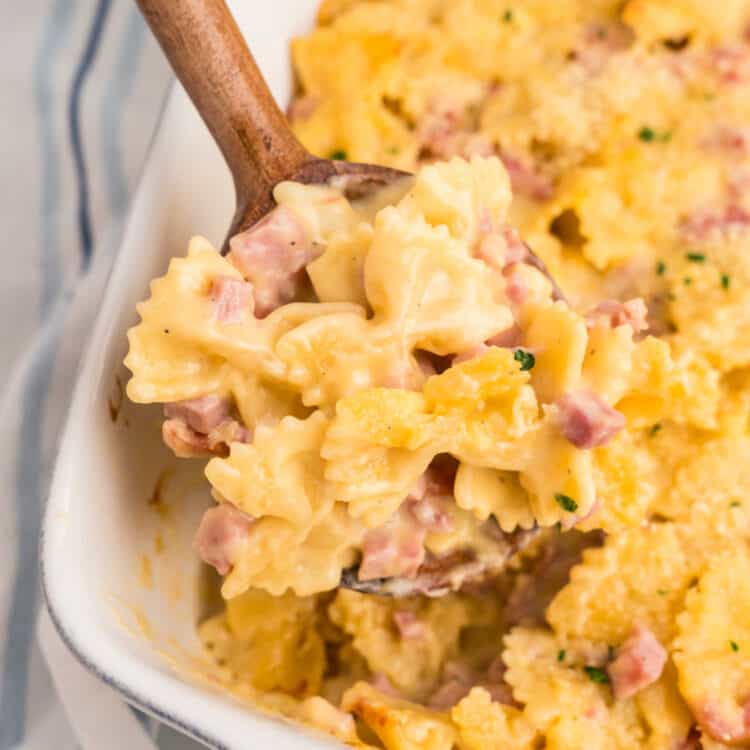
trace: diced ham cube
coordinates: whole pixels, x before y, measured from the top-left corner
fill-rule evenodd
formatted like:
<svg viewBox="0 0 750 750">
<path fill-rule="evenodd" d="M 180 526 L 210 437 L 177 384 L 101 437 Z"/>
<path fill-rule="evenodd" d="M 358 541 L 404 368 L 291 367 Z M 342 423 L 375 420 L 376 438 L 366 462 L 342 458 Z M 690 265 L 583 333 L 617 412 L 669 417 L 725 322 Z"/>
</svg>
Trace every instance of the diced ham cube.
<svg viewBox="0 0 750 750">
<path fill-rule="evenodd" d="M 520 263 L 515 263 L 505 269 L 504 274 L 506 281 L 505 293 L 512 305 L 519 306 L 524 304 L 528 297 L 529 289 L 525 279 L 523 278 L 523 274 L 519 272 Z"/>
<path fill-rule="evenodd" d="M 750 741 L 750 698 L 744 703 L 744 710 L 741 722 L 734 722 L 726 717 L 718 703 L 710 700 L 698 707 L 693 707 L 694 714 L 702 729 L 712 738 L 718 742 L 730 745 L 737 745 L 743 747 Z"/>
<path fill-rule="evenodd" d="M 206 457 L 212 455 L 207 435 L 196 432 L 181 419 L 167 419 L 162 426 L 162 437 L 164 442 L 174 453 L 178 458 L 187 458 Z"/>
<path fill-rule="evenodd" d="M 549 200 L 553 196 L 554 188 L 551 180 L 539 173 L 536 168 L 519 158 L 504 152 L 501 157 L 510 178 L 513 194 L 537 201 Z"/>
<path fill-rule="evenodd" d="M 610 327 L 615 328 L 625 324 L 630 325 L 636 334 L 649 329 L 648 316 L 648 309 L 642 298 L 635 298 L 622 303 L 616 300 L 605 300 L 586 313 L 587 326 L 592 327 L 600 321 L 604 320 Z"/>
<path fill-rule="evenodd" d="M 370 684 L 377 690 L 384 695 L 394 698 L 399 699 L 403 697 L 399 690 L 394 686 L 386 675 L 380 672 L 375 672 L 370 679 Z"/>
<path fill-rule="evenodd" d="M 499 231 L 491 231 L 483 234 L 478 241 L 474 254 L 490 266 L 493 270 L 501 272 L 511 264 L 524 261 L 529 253 L 526 246 L 521 240 L 516 230 L 506 225 Z"/>
<path fill-rule="evenodd" d="M 613 693 L 618 700 L 629 698 L 659 679 L 667 660 L 667 652 L 649 629 L 641 624 L 636 624 L 629 636 L 620 648 L 615 659 L 608 665 L 607 670 L 612 683 Z"/>
<path fill-rule="evenodd" d="M 708 54 L 708 62 L 709 68 L 719 79 L 723 83 L 730 85 L 742 84 L 750 81 L 750 50 L 745 46 L 724 46 L 712 49 Z"/>
<path fill-rule="evenodd" d="M 750 152 L 750 130 L 746 127 L 723 125 L 717 125 L 701 140 L 701 145 L 705 148 L 721 152 L 729 156 L 747 156 Z"/>
<path fill-rule="evenodd" d="M 695 243 L 703 242 L 716 233 L 725 233 L 733 231 L 746 229 L 750 223 L 750 214 L 740 206 L 731 205 L 724 209 L 701 209 L 696 211 L 680 223 L 680 230 L 687 241 Z"/>
<path fill-rule="evenodd" d="M 241 321 L 248 311 L 251 315 L 253 311 L 253 289 L 252 284 L 229 276 L 219 276 L 213 280 L 211 291 L 211 300 L 214 305 L 214 314 L 217 321 L 224 323 L 235 323 Z"/>
<path fill-rule="evenodd" d="M 451 517 L 447 509 L 452 500 L 444 496 L 434 495 L 427 495 L 423 499 L 407 501 L 407 508 L 416 522 L 424 529 L 429 532 L 446 532 L 452 529 Z"/>
<path fill-rule="evenodd" d="M 363 539 L 362 558 L 358 572 L 358 580 L 363 581 L 389 577 L 399 577 L 414 578 L 425 557 L 424 543 L 426 531 L 403 512 L 399 512 L 384 525 L 368 531 Z"/>
<path fill-rule="evenodd" d="M 453 707 L 466 696 L 471 691 L 472 684 L 453 679 L 444 683 L 431 695 L 427 704 L 429 708 L 440 711 L 444 711 Z"/>
<path fill-rule="evenodd" d="M 396 610 L 393 614 L 393 620 L 401 638 L 405 640 L 418 640 L 424 638 L 427 632 L 425 624 L 419 620 L 413 612 L 409 610 Z"/>
<path fill-rule="evenodd" d="M 309 237 L 305 228 L 291 210 L 283 206 L 279 206 L 251 228 L 231 238 L 228 258 L 233 264 L 253 286 L 256 315 L 262 318 L 280 306 L 293 300 L 305 282 L 305 267 L 320 254 L 321 248 L 316 248 Z"/>
<path fill-rule="evenodd" d="M 436 97 L 431 103 L 428 110 L 421 119 L 417 128 L 417 137 L 422 147 L 420 155 L 421 159 L 449 159 L 455 156 L 469 157 L 474 155 L 489 156 L 494 153 L 494 147 L 491 141 L 483 134 L 470 129 L 466 118 L 467 107 L 465 103 L 446 97 Z"/>
<path fill-rule="evenodd" d="M 569 442 L 578 448 L 589 449 L 604 445 L 611 441 L 625 425 L 625 417 L 601 399 L 598 395 L 585 391 L 578 391 L 565 394 L 557 401 L 559 426 L 560 431 Z"/>
<path fill-rule="evenodd" d="M 199 526 L 194 542 L 195 549 L 204 561 L 215 568 L 220 575 L 226 575 L 232 569 L 248 542 L 253 519 L 229 504 L 221 504 L 206 511 Z"/>
<path fill-rule="evenodd" d="M 580 45 L 571 53 L 570 58 L 578 63 L 590 74 L 595 74 L 600 72 L 614 54 L 625 50 L 631 45 L 635 38 L 633 31 L 623 23 L 602 23 L 596 22 L 587 25 L 584 29 L 583 39 Z"/>
<path fill-rule="evenodd" d="M 522 329 L 516 324 L 513 325 L 489 338 L 486 342 L 488 346 L 496 346 L 506 348 L 519 348 L 522 340 Z"/>
<path fill-rule="evenodd" d="M 228 419 L 220 424 L 209 432 L 207 436 L 209 447 L 213 452 L 223 452 L 225 446 L 229 446 L 232 442 L 248 443 L 252 441 L 253 436 L 253 432 L 240 423 L 233 419 Z"/>
<path fill-rule="evenodd" d="M 164 404 L 164 415 L 171 419 L 179 419 L 186 423 L 189 427 L 197 432 L 206 434 L 230 417 L 231 403 L 228 399 L 213 394 L 209 394 L 201 397 Z"/>
</svg>

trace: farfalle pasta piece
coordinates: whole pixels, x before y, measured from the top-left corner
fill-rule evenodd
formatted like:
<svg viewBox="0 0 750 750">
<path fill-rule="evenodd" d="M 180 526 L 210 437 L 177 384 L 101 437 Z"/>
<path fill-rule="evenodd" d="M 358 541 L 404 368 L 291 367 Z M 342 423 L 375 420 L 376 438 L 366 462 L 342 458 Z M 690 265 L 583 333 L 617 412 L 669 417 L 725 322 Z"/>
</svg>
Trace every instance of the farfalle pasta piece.
<svg viewBox="0 0 750 750">
<path fill-rule="evenodd" d="M 635 695 L 634 700 L 648 731 L 647 738 L 644 745 L 647 750 L 663 750 L 663 748 L 680 747 L 680 743 L 686 743 L 694 725 L 694 719 L 678 688 L 677 669 L 670 659 L 665 666 L 661 678 Z"/>
<path fill-rule="evenodd" d="M 422 216 L 408 217 L 397 207 L 387 207 L 377 215 L 371 248 L 365 262 L 365 286 L 367 297 L 374 312 L 373 324 L 387 327 L 393 336 L 409 348 L 418 348 L 445 355 L 468 350 L 513 325 L 513 315 L 506 303 L 495 300 L 490 269 L 484 262 L 471 257 L 465 242 L 452 237 L 445 225 L 431 226 Z"/>
<path fill-rule="evenodd" d="M 618 645 L 625 641 L 635 621 L 648 626 L 662 644 L 668 644 L 675 633 L 675 619 L 682 607 L 685 593 L 698 565 L 685 547 L 678 528 L 673 524 L 664 523 L 628 529 L 607 538 L 603 547 L 584 551 L 583 562 L 573 568 L 569 583 L 560 591 L 547 609 L 547 620 L 558 635 L 565 638 L 586 638 L 596 642 Z"/>
<path fill-rule="evenodd" d="M 507 172 L 498 158 L 483 158 L 475 157 L 468 161 L 456 158 L 449 161 L 427 166 L 420 170 L 413 187 L 399 205 L 400 209 L 412 219 L 422 215 L 431 226 L 445 226 L 453 237 L 471 244 L 479 233 L 482 221 L 501 222 L 506 218 L 511 201 L 510 183 Z"/>
<path fill-rule="evenodd" d="M 584 320 L 570 309 L 564 302 L 560 301 L 553 304 L 532 306 L 526 313 L 529 319 L 524 338 L 525 346 L 535 352 L 536 364 L 532 371 L 531 382 L 539 398 L 542 403 L 551 403 L 576 386 L 580 380 L 587 343 L 587 333 Z"/>
<path fill-rule="evenodd" d="M 364 388 L 390 385 L 395 382 L 418 384 L 425 378 L 417 362 L 407 349 L 400 349 L 388 330 L 376 328 L 365 319 L 363 309 L 359 314 L 347 313 L 326 315 L 302 324 L 280 338 L 275 347 L 276 353 L 287 366 L 287 380 L 302 393 L 302 401 L 307 406 L 319 406 L 332 409 L 338 400 Z"/>
<path fill-rule="evenodd" d="M 437 712 L 428 710 L 417 704 L 386 696 L 367 683 L 359 682 L 346 692 L 342 701 L 342 709 L 351 712 L 362 721 L 376 734 L 387 750 L 452 750 L 456 737 L 456 731 L 448 717 Z"/>
<path fill-rule="evenodd" d="M 472 621 L 475 608 L 468 598 L 453 595 L 432 599 L 425 598 L 406 600 L 373 596 L 347 590 L 339 590 L 328 609 L 331 620 L 353 639 L 351 644 L 366 660 L 371 672 L 385 675 L 393 686 L 406 697 L 423 701 L 434 687 L 444 661 L 458 654 L 460 631 Z M 397 619 L 406 617 L 418 635 L 408 638 L 404 638 L 397 626 Z"/>
<path fill-rule="evenodd" d="M 549 734 L 560 750 L 566 747 L 565 741 L 582 738 L 576 727 L 579 719 L 584 726 L 593 725 L 592 743 L 598 738 L 606 738 L 607 742 L 599 747 L 623 750 L 638 746 L 645 736 L 633 701 L 612 701 L 610 686 L 599 676 L 605 673 L 598 665 L 602 649 L 595 644 L 584 642 L 561 642 L 552 634 L 541 629 L 515 628 L 505 639 L 503 659 L 508 668 L 505 677 L 512 688 L 514 698 L 523 705 L 523 715 L 532 726 L 545 735 Z M 606 645 L 603 651 L 606 659 Z"/>
<path fill-rule="evenodd" d="M 308 529 L 300 530 L 287 521 L 271 517 L 263 517 L 252 524 L 244 551 L 222 584 L 221 593 L 224 598 L 231 599 L 253 586 L 263 589 L 273 595 L 282 595 L 290 589 L 300 596 L 307 596 L 334 588 L 340 583 L 341 571 L 355 562 L 364 531 L 362 525 L 352 518 L 341 503 L 337 503 L 325 517 Z"/>
<path fill-rule="evenodd" d="M 252 590 L 228 601 L 224 612 L 205 621 L 199 628 L 199 636 L 219 664 L 227 664 L 220 671 L 220 679 L 227 684 L 246 683 L 256 690 L 281 692 L 300 698 L 317 694 L 321 687 L 325 665 L 324 641 L 316 631 L 316 611 L 314 598 L 301 598 L 288 594 L 277 598 L 259 590 Z"/>
<path fill-rule="evenodd" d="M 592 469 L 597 501 L 591 514 L 577 523 L 575 527 L 584 531 L 602 529 L 609 533 L 615 533 L 642 523 L 656 495 L 656 487 L 648 478 L 658 471 L 658 464 L 649 452 L 636 443 L 630 431 L 622 431 L 611 443 L 592 450 Z"/>
<path fill-rule="evenodd" d="M 454 488 L 455 501 L 459 507 L 472 512 L 481 521 L 487 520 L 491 514 L 497 521 L 503 531 L 510 532 L 518 528 L 530 529 L 534 526 L 535 520 L 526 492 L 521 485 L 517 472 L 502 471 L 461 463 L 457 471 Z"/>
<path fill-rule="evenodd" d="M 286 332 L 319 315 L 356 313 L 360 308 L 347 304 L 290 304 L 278 309 L 262 320 L 255 319 L 251 299 L 229 320 L 220 319 L 212 292 L 215 280 L 226 279 L 241 283 L 241 274 L 204 239 L 196 237 L 191 243 L 186 257 L 173 259 L 165 276 L 152 281 L 150 298 L 136 307 L 142 321 L 128 332 L 130 349 L 124 363 L 134 373 L 128 384 L 128 396 L 138 403 L 169 402 L 213 394 L 235 395 L 239 410 L 250 426 L 263 419 L 296 412 L 298 399 L 284 383 L 285 367 L 273 350 L 275 341 Z"/>
<path fill-rule="evenodd" d="M 351 234 L 338 233 L 329 240 L 323 253 L 306 267 L 316 295 L 321 302 L 348 302 L 366 307 L 368 303 L 364 287 L 364 263 L 372 241 L 373 229 L 370 223 L 361 222 Z"/>
<path fill-rule="evenodd" d="M 206 477 L 222 499 L 226 500 L 251 517 L 272 517 L 285 520 L 296 528 L 305 529 L 325 515 L 332 507 L 334 499 L 330 489 L 321 479 L 323 468 L 320 449 L 329 423 L 321 412 L 317 412 L 304 421 L 289 417 L 285 418 L 275 427 L 258 427 L 252 444 L 233 443 L 229 457 L 211 459 L 206 468 Z"/>
<path fill-rule="evenodd" d="M 750 552 L 746 543 L 714 557 L 695 588 L 688 593 L 684 612 L 678 617 L 678 635 L 675 641 L 675 660 L 678 669 L 680 689 L 704 732 L 716 741 L 745 746 L 750 740 L 750 599 Z"/>
<path fill-rule="evenodd" d="M 451 718 L 458 731 L 458 750 L 505 750 L 509 748 L 516 750 L 532 750 L 538 746 L 538 734 L 529 723 L 518 708 L 493 701 L 489 693 L 483 687 L 476 687 L 451 710 Z"/>
<path fill-rule="evenodd" d="M 128 332 L 130 349 L 124 363 L 134 374 L 128 384 L 128 396 L 139 403 L 176 401 L 219 391 L 225 386 L 227 356 L 232 356 L 235 364 L 243 362 L 251 372 L 268 353 L 267 345 L 249 307 L 236 323 L 220 323 L 216 320 L 210 296 L 213 280 L 224 276 L 242 282 L 240 273 L 203 238 L 193 238 L 186 258 L 173 258 L 165 276 L 151 282 L 151 298 L 136 306 L 142 322 Z"/>
<path fill-rule="evenodd" d="M 393 514 L 404 500 L 426 469 L 435 454 L 430 441 L 430 423 L 424 412 L 424 399 L 421 394 L 392 389 L 373 389 L 360 392 L 339 402 L 320 454 L 326 460 L 325 477 L 336 486 L 337 497 L 347 503 L 352 517 L 361 518 L 368 526 L 377 526 Z"/>
<path fill-rule="evenodd" d="M 559 430 L 554 409 L 549 410 L 534 440 L 526 468 L 520 474 L 521 485 L 527 492 L 532 513 L 540 525 L 548 526 L 559 522 L 570 528 L 578 519 L 590 514 L 596 500 L 596 489 L 594 483 L 591 452 L 578 449 L 563 436 Z"/>
</svg>

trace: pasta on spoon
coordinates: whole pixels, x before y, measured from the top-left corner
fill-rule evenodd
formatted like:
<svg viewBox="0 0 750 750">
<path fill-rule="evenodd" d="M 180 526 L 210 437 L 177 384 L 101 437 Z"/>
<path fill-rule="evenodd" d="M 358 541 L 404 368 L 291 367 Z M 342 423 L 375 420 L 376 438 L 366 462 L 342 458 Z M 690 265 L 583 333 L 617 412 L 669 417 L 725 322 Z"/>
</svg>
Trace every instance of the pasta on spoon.
<svg viewBox="0 0 750 750">
<path fill-rule="evenodd" d="M 395 193 L 353 204 L 335 187 L 281 183 L 274 192 L 278 207 L 258 224 L 233 238 L 226 258 L 200 238 L 193 239 L 186 257 L 173 259 L 166 275 L 152 284 L 151 297 L 137 307 L 142 322 L 130 331 L 128 395 L 135 401 L 165 403 L 164 440 L 178 456 L 212 456 L 205 470 L 217 504 L 206 512 L 196 537 L 197 552 L 225 578 L 221 593 L 229 599 L 254 586 L 277 596 L 289 590 L 303 597 L 343 585 L 367 592 L 440 595 L 501 571 L 508 558 L 544 527 L 606 528 L 611 515 L 597 487 L 594 449 L 617 439 L 629 419 L 656 421 L 676 386 L 667 344 L 646 335 L 646 308 L 640 300 L 603 304 L 584 315 L 571 310 L 543 272 L 528 262 L 528 251 L 506 218 L 511 199 L 510 180 L 499 158 L 476 158 L 429 164 Z"/>
</svg>

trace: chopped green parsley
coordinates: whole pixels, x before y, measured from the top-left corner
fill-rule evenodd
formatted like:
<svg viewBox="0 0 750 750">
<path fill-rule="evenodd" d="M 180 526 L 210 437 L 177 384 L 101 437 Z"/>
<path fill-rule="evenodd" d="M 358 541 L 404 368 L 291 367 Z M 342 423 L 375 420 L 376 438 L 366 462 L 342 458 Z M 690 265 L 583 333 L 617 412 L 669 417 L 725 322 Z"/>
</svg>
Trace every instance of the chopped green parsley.
<svg viewBox="0 0 750 750">
<path fill-rule="evenodd" d="M 656 271 L 657 275 L 664 275 L 664 274 L 666 270 L 666 265 L 663 260 L 659 260 L 656 265 Z"/>
<path fill-rule="evenodd" d="M 584 671 L 592 682 L 603 684 L 608 684 L 610 681 L 609 677 L 605 670 L 599 667 L 593 666 L 584 666 Z"/>
<path fill-rule="evenodd" d="M 560 493 L 556 493 L 554 497 L 556 501 L 565 511 L 570 512 L 575 512 L 578 508 L 578 503 L 572 498 L 567 495 Z"/>
<path fill-rule="evenodd" d="M 692 277 L 688 276 L 686 276 L 685 278 L 684 276 L 683 282 L 685 286 L 689 286 L 691 285 L 693 281 Z"/>
<path fill-rule="evenodd" d="M 732 651 L 737 652 L 739 651 L 739 646 L 734 640 L 730 640 L 730 646 L 732 650 Z"/>
<path fill-rule="evenodd" d="M 687 260 L 691 262 L 701 263 L 705 262 L 706 258 L 705 254 L 696 252 L 687 252 L 686 255 Z"/>
<path fill-rule="evenodd" d="M 333 160 L 342 160 L 342 161 L 347 159 L 347 152 L 342 149 L 337 149 L 332 151 L 329 158 Z"/>
<path fill-rule="evenodd" d="M 514 353 L 514 360 L 520 363 L 520 367 L 521 371 L 527 371 L 533 368 L 535 364 L 535 358 L 534 354 L 522 349 L 517 349 Z"/>
<path fill-rule="evenodd" d="M 668 131 L 662 133 L 658 133 L 652 128 L 648 126 L 642 126 L 637 134 L 640 140 L 647 143 L 654 142 L 668 142 L 672 138 L 672 133 Z"/>
<path fill-rule="evenodd" d="M 721 277 L 721 285 L 723 289 L 728 290 L 730 286 L 730 276 L 727 274 L 722 274 Z"/>
<path fill-rule="evenodd" d="M 669 592 L 669 590 L 665 589 L 659 589 L 658 588 L 657 593 L 659 596 L 664 596 L 668 594 Z"/>
<path fill-rule="evenodd" d="M 662 428 L 662 424 L 660 423 L 656 423 L 650 427 L 649 432 L 649 437 L 654 437 Z"/>
<path fill-rule="evenodd" d="M 503 22 L 508 23 L 512 22 L 513 18 L 513 10 L 509 8 L 504 12 L 503 17 Z"/>
<path fill-rule="evenodd" d="M 736 507 L 740 507 L 741 504 L 740 501 L 735 500 L 730 503 L 730 507 L 734 508 Z"/>
<path fill-rule="evenodd" d="M 566 650 L 562 649 L 558 652 L 557 657 L 557 661 L 562 663 L 565 659 L 566 655 Z"/>
</svg>

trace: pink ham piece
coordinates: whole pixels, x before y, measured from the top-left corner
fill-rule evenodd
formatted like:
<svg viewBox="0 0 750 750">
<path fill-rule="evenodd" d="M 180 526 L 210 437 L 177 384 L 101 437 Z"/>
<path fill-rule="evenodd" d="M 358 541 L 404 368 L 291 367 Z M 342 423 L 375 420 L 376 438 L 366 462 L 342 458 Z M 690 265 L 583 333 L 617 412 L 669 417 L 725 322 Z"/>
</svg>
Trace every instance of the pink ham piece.
<svg viewBox="0 0 750 750">
<path fill-rule="evenodd" d="M 728 722 L 724 716 L 720 707 L 710 700 L 693 712 L 704 731 L 712 738 L 718 742 L 745 747 L 750 738 L 750 698 L 744 704 L 744 709 L 741 724 L 735 724 Z"/>
<path fill-rule="evenodd" d="M 301 222 L 288 207 L 279 206 L 251 228 L 231 238 L 228 258 L 233 264 L 253 286 L 256 316 L 263 318 L 280 306 L 293 300 L 305 283 L 305 266 L 317 257 L 322 249 L 314 245 Z"/>
<path fill-rule="evenodd" d="M 393 620 L 401 638 L 405 640 L 419 640 L 425 637 L 427 630 L 425 624 L 418 619 L 414 613 L 409 610 L 396 610 L 393 614 Z"/>
<path fill-rule="evenodd" d="M 610 406 L 597 395 L 587 391 L 578 391 L 565 394 L 557 401 L 559 430 L 569 442 L 578 448 L 589 449 L 604 445 L 611 441 L 625 425 L 625 416 Z"/>
<path fill-rule="evenodd" d="M 221 504 L 207 510 L 204 514 L 195 537 L 194 544 L 196 550 L 204 562 L 214 567 L 220 575 L 227 575 L 239 558 L 248 542 L 253 519 L 229 504 Z"/>
<path fill-rule="evenodd" d="M 452 525 L 449 508 L 453 501 L 453 485 L 455 478 L 455 467 L 451 465 L 442 465 L 438 462 L 430 466 L 420 478 L 415 486 L 407 497 L 405 506 L 412 519 L 423 529 L 429 532 L 445 532 L 451 530 Z"/>
<path fill-rule="evenodd" d="M 616 658 L 608 665 L 607 670 L 612 683 L 613 693 L 618 700 L 629 698 L 659 679 L 667 660 L 667 652 L 649 629 L 641 624 L 636 624 L 628 637 L 618 651 Z"/>
<path fill-rule="evenodd" d="M 708 65 L 710 70 L 719 78 L 722 83 L 730 85 L 742 84 L 750 81 L 750 50 L 745 46 L 725 46 L 712 49 L 708 55 Z"/>
<path fill-rule="evenodd" d="M 690 242 L 697 243 L 705 241 L 712 235 L 716 233 L 725 233 L 733 231 L 746 229 L 750 223 L 750 214 L 740 206 L 731 205 L 724 209 L 703 209 L 697 210 L 681 222 L 680 230 L 684 238 Z"/>
<path fill-rule="evenodd" d="M 471 691 L 472 684 L 455 679 L 453 679 L 444 683 L 431 695 L 427 704 L 429 708 L 440 711 L 444 711 L 450 709 L 463 699 Z"/>
<path fill-rule="evenodd" d="M 252 438 L 252 432 L 231 417 L 231 403 L 229 399 L 210 394 L 202 397 L 165 404 L 164 413 L 167 418 L 162 427 L 162 435 L 165 443 L 180 458 L 204 457 L 214 455 L 227 455 L 231 442 L 249 442 Z"/>
<path fill-rule="evenodd" d="M 162 437 L 164 442 L 178 458 L 189 458 L 206 457 L 212 455 L 209 445 L 208 436 L 197 432 L 190 427 L 181 419 L 167 419 L 162 425 Z"/>
<path fill-rule="evenodd" d="M 510 178 L 513 194 L 522 196 L 531 200 L 540 201 L 548 200 L 553 196 L 554 188 L 552 181 L 538 172 L 535 167 L 517 157 L 503 152 L 501 158 Z"/>
<path fill-rule="evenodd" d="M 750 129 L 744 127 L 724 125 L 720 125 L 713 128 L 701 141 L 701 145 L 705 148 L 723 153 L 729 156 L 747 156 L 750 152 Z"/>
<path fill-rule="evenodd" d="M 620 302 L 616 300 L 605 300 L 586 313 L 586 320 L 588 327 L 594 327 L 598 322 L 603 321 L 613 328 L 623 325 L 630 325 L 635 333 L 643 332 L 649 328 L 647 307 L 642 298 L 635 298 L 625 302 Z"/>
<path fill-rule="evenodd" d="M 214 307 L 214 315 L 216 320 L 223 323 L 235 323 L 241 321 L 247 312 L 252 314 L 254 305 L 252 284 L 229 276 L 219 276 L 213 280 L 210 296 Z"/>
<path fill-rule="evenodd" d="M 399 512 L 385 524 L 367 532 L 363 540 L 362 557 L 358 572 L 358 580 L 363 581 L 389 577 L 399 577 L 414 578 L 425 557 L 424 543 L 426 531 L 403 512 Z"/>
<path fill-rule="evenodd" d="M 452 498 L 435 495 L 427 495 L 421 499 L 407 501 L 407 509 L 419 526 L 429 532 L 446 532 L 452 530 L 452 524 L 448 509 L 449 505 L 453 502 Z"/>
<path fill-rule="evenodd" d="M 506 285 L 505 292 L 509 301 L 515 306 L 519 306 L 524 304 L 528 296 L 529 290 L 525 280 L 519 271 L 520 263 L 516 263 L 507 267 L 504 271 L 504 275 L 506 279 Z"/>
<path fill-rule="evenodd" d="M 230 417 L 231 404 L 229 400 L 212 394 L 199 397 L 165 404 L 164 409 L 164 415 L 170 419 L 180 419 L 196 432 L 207 434 L 221 423 Z"/>
<path fill-rule="evenodd" d="M 421 159 L 449 159 L 454 156 L 461 156 L 467 158 L 474 155 L 489 156 L 494 152 L 494 145 L 485 135 L 468 129 L 466 121 L 466 105 L 446 97 L 437 97 L 432 101 L 428 110 L 422 118 L 417 128 L 417 137 L 422 147 L 420 154 Z"/>
<path fill-rule="evenodd" d="M 397 699 L 401 699 L 404 697 L 398 689 L 394 686 L 386 675 L 380 672 L 375 672 L 370 679 L 370 684 L 382 694 Z"/>
</svg>

